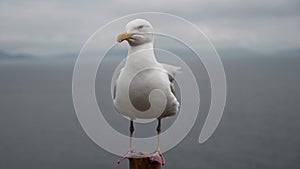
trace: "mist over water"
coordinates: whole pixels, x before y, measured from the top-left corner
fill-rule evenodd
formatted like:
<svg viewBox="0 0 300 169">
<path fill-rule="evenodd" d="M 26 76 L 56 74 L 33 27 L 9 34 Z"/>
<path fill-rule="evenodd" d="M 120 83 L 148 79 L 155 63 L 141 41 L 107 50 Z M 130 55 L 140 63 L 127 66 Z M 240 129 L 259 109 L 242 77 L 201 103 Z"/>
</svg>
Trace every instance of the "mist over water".
<svg viewBox="0 0 300 169">
<path fill-rule="evenodd" d="M 210 91 L 208 78 L 204 68 L 192 60 L 187 60 L 193 71 L 197 72 L 196 77 L 199 84 L 201 99 L 200 110 L 196 124 L 186 138 L 175 148 L 165 153 L 166 164 L 163 168 L 179 169 L 184 168 L 209 168 L 213 169 L 248 168 L 280 169 L 284 168 L 295 169 L 300 168 L 300 124 L 300 106 L 299 102 L 300 92 L 300 57 L 261 57 L 226 57 L 222 58 L 227 79 L 228 90 L 227 101 L 222 121 L 213 136 L 205 144 L 199 145 L 198 137 L 208 111 L 210 100 Z M 0 105 L 1 109 L 0 126 L 0 169 L 28 169 L 93 168 L 127 168 L 128 161 L 117 165 L 118 157 L 103 150 L 90 140 L 81 127 L 77 119 L 72 100 L 72 76 L 75 60 L 70 59 L 60 60 L 46 60 L 0 61 Z M 97 84 L 110 85 L 111 73 L 120 60 L 112 60 L 106 62 L 102 67 L 108 72 L 96 77 L 96 89 L 97 98 L 106 119 L 114 128 L 124 134 L 128 134 L 129 122 L 117 113 L 112 106 L 112 100 L 102 100 L 103 96 L 108 99 L 111 92 Z M 156 121 L 149 124 L 136 124 L 136 137 L 153 136 L 155 132 Z M 176 117 L 172 117 L 162 121 L 164 131 L 170 126 Z M 125 147 L 129 143 L 123 143 Z"/>
</svg>

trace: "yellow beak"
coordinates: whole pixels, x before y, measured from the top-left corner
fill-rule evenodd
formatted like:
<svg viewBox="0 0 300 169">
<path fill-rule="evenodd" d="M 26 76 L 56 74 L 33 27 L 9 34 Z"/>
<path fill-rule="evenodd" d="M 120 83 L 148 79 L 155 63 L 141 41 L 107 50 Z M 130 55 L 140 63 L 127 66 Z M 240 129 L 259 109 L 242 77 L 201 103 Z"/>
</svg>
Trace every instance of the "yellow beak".
<svg viewBox="0 0 300 169">
<path fill-rule="evenodd" d="M 133 35 L 126 33 L 128 32 L 122 32 L 122 33 L 118 35 L 117 40 L 119 43 L 125 40 L 127 40 L 131 38 L 132 36 Z"/>
</svg>

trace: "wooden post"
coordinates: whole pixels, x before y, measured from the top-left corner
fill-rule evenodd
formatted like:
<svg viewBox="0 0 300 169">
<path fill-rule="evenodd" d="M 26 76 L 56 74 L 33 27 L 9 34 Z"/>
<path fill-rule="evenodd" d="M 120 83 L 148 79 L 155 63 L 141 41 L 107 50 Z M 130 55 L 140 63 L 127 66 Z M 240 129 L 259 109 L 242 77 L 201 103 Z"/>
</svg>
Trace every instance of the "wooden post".
<svg viewBox="0 0 300 169">
<path fill-rule="evenodd" d="M 155 161 L 152 162 L 149 157 L 135 157 L 133 158 L 129 158 L 129 163 L 130 169 L 161 169 L 161 164 Z"/>
</svg>

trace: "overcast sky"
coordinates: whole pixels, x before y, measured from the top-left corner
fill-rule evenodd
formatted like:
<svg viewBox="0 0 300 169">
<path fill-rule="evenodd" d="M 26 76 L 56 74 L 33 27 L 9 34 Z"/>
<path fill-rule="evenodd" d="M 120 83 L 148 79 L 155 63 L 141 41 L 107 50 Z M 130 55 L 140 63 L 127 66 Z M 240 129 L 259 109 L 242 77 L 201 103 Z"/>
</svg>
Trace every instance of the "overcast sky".
<svg viewBox="0 0 300 169">
<path fill-rule="evenodd" d="M 300 0 L 253 0 L 249 1 L 235 0 L 212 0 L 202 1 L 198 0 L 172 1 L 152 0 L 143 2 L 140 0 L 136 0 L 128 2 L 111 0 L 107 1 L 70 1 L 54 0 L 48 1 L 28 0 L 24 1 L 4 0 L 0 0 L 0 51 L 4 51 L 12 53 L 22 53 L 33 54 L 38 56 L 62 54 L 65 53 L 77 53 L 89 36 L 101 26 L 112 20 L 131 13 L 150 11 L 161 12 L 165 12 L 180 16 L 191 21 L 202 29 L 214 43 L 218 49 L 231 49 L 242 48 L 257 51 L 274 51 L 281 50 L 300 49 Z"/>
</svg>

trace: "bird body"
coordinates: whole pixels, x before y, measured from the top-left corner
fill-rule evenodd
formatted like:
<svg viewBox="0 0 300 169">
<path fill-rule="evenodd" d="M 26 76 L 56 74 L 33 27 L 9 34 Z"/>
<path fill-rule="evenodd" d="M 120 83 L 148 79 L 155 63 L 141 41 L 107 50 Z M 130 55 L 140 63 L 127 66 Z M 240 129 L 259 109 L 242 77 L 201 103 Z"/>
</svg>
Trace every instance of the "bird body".
<svg viewBox="0 0 300 169">
<path fill-rule="evenodd" d="M 153 49 L 150 44 L 146 44 L 146 45 L 130 47 L 131 48 L 128 53 L 125 66 L 120 73 L 116 86 L 116 95 L 114 101 L 115 106 L 118 111 L 122 114 L 133 119 L 139 118 L 144 119 L 158 118 L 162 118 L 170 116 L 175 115 L 178 110 L 179 104 L 171 89 L 172 87 L 172 83 L 168 77 L 175 73 L 176 67 L 173 68 L 173 72 L 168 73 L 165 67 L 171 68 L 171 65 L 163 65 L 156 60 Z M 165 106 L 165 110 L 161 114 L 159 113 L 145 112 L 150 109 L 149 95 L 151 91 L 157 89 L 158 89 L 164 93 L 166 97 L 167 101 Z M 129 93 L 130 102 L 134 107 L 136 111 L 131 109 L 128 105 L 128 95 Z M 126 88 L 130 84 L 128 93 L 125 94 Z M 132 79 L 129 77 L 134 77 L 128 85 L 128 79 Z M 161 104 L 159 98 L 155 101 Z"/>
<path fill-rule="evenodd" d="M 163 64 L 159 63 L 156 59 L 153 46 L 153 31 L 150 23 L 141 19 L 137 19 L 128 23 L 126 27 L 127 31 L 119 36 L 123 41 L 122 37 L 130 43 L 125 65 L 122 69 L 116 82 L 115 89 L 114 104 L 116 109 L 122 114 L 132 119 L 141 118 L 141 119 L 162 118 L 175 115 L 179 108 L 179 103 L 176 98 L 174 92 L 173 80 L 179 68 L 171 65 Z M 162 112 L 156 113 L 149 111 L 151 106 L 149 99 L 151 91 L 156 89 L 160 90 L 165 95 L 166 103 L 165 108 Z M 158 98 L 153 101 L 155 106 L 155 102 L 161 104 L 163 98 Z M 130 103 L 135 109 L 131 109 Z M 130 99 L 128 102 L 128 94 Z M 125 93 L 127 91 L 130 93 Z"/>
<path fill-rule="evenodd" d="M 156 150 L 150 158 L 163 164 L 164 160 L 162 154 L 160 153 L 159 138 L 161 130 L 161 119 L 170 116 L 175 115 L 178 111 L 179 107 L 179 103 L 175 95 L 174 82 L 175 75 L 179 72 L 179 67 L 161 63 L 159 63 L 156 59 L 153 46 L 153 30 L 152 26 L 148 21 L 141 19 L 137 19 L 130 22 L 126 25 L 126 31 L 118 35 L 117 41 L 121 42 L 125 40 L 129 43 L 129 49 L 125 65 L 122 69 L 114 87 L 114 105 L 118 112 L 130 118 L 130 141 L 129 150 L 119 161 L 119 162 L 126 158 L 130 158 L 135 155 L 132 148 L 132 138 L 134 130 L 133 120 L 137 118 L 144 119 L 151 119 L 155 118 L 158 119 L 157 134 L 158 141 Z M 159 95 L 153 93 L 159 91 Z"/>
</svg>

